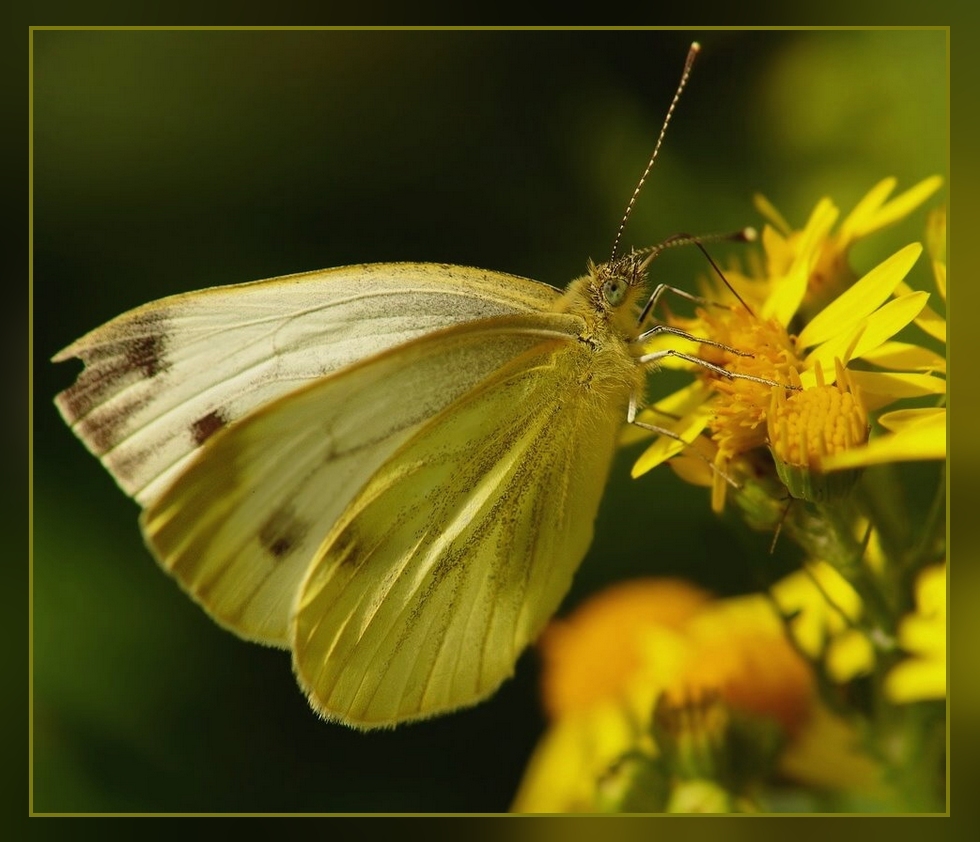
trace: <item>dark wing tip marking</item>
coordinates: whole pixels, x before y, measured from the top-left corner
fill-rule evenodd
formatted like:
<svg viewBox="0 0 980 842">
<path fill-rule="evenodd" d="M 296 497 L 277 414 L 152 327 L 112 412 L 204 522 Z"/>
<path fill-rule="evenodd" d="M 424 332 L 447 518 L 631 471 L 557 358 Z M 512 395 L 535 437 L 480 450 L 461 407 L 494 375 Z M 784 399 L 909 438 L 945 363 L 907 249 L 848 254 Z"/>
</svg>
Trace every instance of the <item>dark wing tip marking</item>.
<svg viewBox="0 0 980 842">
<path fill-rule="evenodd" d="M 166 356 L 168 341 L 168 331 L 170 315 L 167 310 L 142 314 L 134 320 L 127 332 L 134 335 L 124 337 L 124 352 L 126 361 L 132 370 L 139 370 L 148 380 L 170 367 Z"/>
<path fill-rule="evenodd" d="M 167 356 L 167 347 L 169 342 L 167 316 L 164 312 L 135 318 L 121 325 L 110 324 L 99 329 L 58 354 L 54 359 L 58 362 L 73 358 L 81 359 L 86 366 L 72 385 L 59 394 L 56 400 L 59 408 L 70 423 L 78 420 L 130 386 L 142 380 L 149 380 L 166 371 L 171 366 Z"/>
<path fill-rule="evenodd" d="M 155 377 L 166 365 L 164 356 L 165 348 L 164 336 L 157 334 L 151 334 L 128 341 L 124 347 L 125 362 L 128 370 L 139 371 L 147 378 Z"/>
</svg>

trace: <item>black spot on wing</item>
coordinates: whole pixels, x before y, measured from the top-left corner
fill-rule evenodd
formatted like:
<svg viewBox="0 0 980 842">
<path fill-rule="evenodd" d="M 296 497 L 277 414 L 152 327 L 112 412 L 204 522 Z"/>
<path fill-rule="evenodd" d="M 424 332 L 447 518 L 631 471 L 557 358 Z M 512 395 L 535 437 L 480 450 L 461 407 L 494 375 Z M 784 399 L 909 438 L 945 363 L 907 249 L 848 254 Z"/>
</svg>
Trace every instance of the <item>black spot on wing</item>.
<svg viewBox="0 0 980 842">
<path fill-rule="evenodd" d="M 360 551 L 360 544 L 354 524 L 350 523 L 338 534 L 332 543 L 329 551 L 332 558 L 336 559 L 338 564 L 343 565 L 359 566 L 365 559 L 364 553 Z"/>
<path fill-rule="evenodd" d="M 292 510 L 287 508 L 279 510 L 263 525 L 258 534 L 259 542 L 268 553 L 277 561 L 285 557 L 303 540 L 309 526 L 297 518 Z"/>
<path fill-rule="evenodd" d="M 192 438 L 197 445 L 201 445 L 215 433 L 228 424 L 228 420 L 220 408 L 210 412 L 193 422 L 190 430 Z"/>
</svg>

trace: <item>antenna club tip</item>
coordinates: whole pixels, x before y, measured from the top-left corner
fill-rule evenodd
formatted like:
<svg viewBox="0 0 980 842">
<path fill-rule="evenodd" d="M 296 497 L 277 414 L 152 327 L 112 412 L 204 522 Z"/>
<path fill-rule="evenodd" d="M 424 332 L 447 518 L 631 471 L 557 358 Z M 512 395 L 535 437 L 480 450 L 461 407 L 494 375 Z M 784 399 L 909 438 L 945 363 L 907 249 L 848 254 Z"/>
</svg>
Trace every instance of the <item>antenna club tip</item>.
<svg viewBox="0 0 980 842">
<path fill-rule="evenodd" d="M 700 43 L 696 41 L 691 42 L 690 51 L 692 52 L 696 52 L 700 51 L 701 47 Z"/>
<path fill-rule="evenodd" d="M 755 242 L 758 238 L 758 232 L 753 226 L 746 226 L 741 233 L 741 238 L 746 242 Z"/>
</svg>

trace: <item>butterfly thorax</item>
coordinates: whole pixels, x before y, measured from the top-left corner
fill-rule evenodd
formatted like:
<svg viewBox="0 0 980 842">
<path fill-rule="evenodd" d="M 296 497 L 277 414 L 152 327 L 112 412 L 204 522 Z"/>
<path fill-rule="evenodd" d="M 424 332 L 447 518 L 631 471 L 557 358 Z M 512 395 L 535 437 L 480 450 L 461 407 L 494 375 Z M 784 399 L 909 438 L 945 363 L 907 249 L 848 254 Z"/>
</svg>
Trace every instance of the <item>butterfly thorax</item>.
<svg viewBox="0 0 980 842">
<path fill-rule="evenodd" d="M 645 272 L 640 267 L 643 258 L 631 253 L 610 262 L 596 265 L 590 261 L 586 274 L 572 281 L 555 305 L 556 311 L 580 317 L 582 325 L 578 338 L 588 353 L 588 362 L 578 369 L 580 385 L 608 406 L 621 404 L 632 394 L 641 394 L 645 380 L 645 369 L 636 362 L 643 349 L 635 341 L 639 333 L 639 318 L 646 278 Z"/>
</svg>

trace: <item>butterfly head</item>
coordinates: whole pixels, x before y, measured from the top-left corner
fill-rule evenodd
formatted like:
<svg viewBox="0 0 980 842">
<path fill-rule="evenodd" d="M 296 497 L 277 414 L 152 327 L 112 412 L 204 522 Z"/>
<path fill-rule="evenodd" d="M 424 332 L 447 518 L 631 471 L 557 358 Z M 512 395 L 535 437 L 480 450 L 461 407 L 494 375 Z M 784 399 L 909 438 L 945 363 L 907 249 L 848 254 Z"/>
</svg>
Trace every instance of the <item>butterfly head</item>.
<svg viewBox="0 0 980 842">
<path fill-rule="evenodd" d="M 647 275 L 643 254 L 631 252 L 608 262 L 596 265 L 590 262 L 585 280 L 588 292 L 587 297 L 593 313 L 619 332 L 628 335 L 635 333 Z"/>
<path fill-rule="evenodd" d="M 647 275 L 643 255 L 632 252 L 605 263 L 597 264 L 590 261 L 587 273 L 571 283 L 555 308 L 560 312 L 566 312 L 582 317 L 589 327 L 588 333 L 613 331 L 629 342 L 637 333 L 638 318 Z"/>
</svg>

